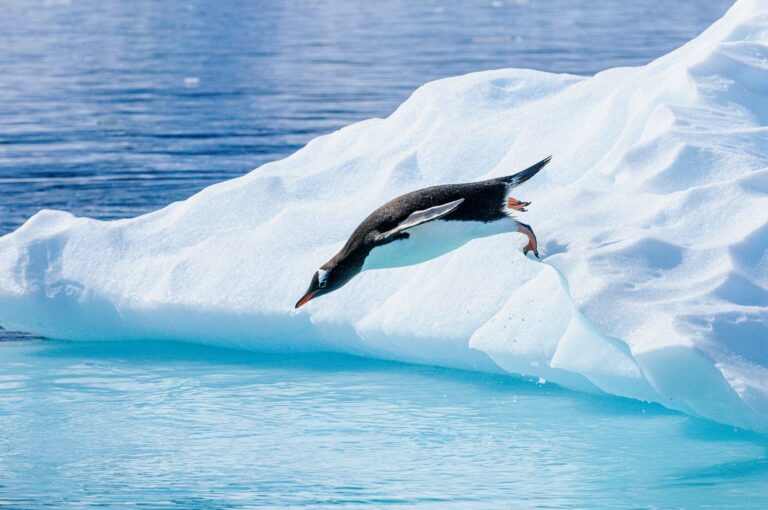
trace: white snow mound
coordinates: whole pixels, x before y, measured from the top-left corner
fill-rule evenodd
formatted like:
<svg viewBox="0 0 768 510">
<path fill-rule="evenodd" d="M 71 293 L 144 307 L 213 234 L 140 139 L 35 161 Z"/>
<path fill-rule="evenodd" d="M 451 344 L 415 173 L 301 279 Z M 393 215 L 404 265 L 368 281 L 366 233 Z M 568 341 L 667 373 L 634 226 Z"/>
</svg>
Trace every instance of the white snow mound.
<svg viewBox="0 0 768 510">
<path fill-rule="evenodd" d="M 185 201 L 134 219 L 106 222 L 43 210 L 15 232 L 0 239 L 0 325 L 61 339 L 179 339 L 274 350 L 328 350 L 470 369 L 504 371 L 544 378 L 567 387 L 643 399 L 728 424 L 768 430 L 768 33 L 768 0 L 741 0 L 719 21 L 687 45 L 643 67 L 611 69 L 589 78 L 506 68 L 425 84 L 389 118 L 364 121 L 317 139 L 287 159 L 264 166 L 240 178 L 212 186 Z M 523 236 L 514 232 L 477 239 L 437 259 L 414 266 L 363 272 L 340 290 L 293 310 L 315 270 L 340 248 L 353 228 L 376 207 L 399 194 L 429 185 L 477 180 L 513 173 L 552 153 L 554 161 L 514 196 L 534 202 L 524 220 L 532 225 L 546 254 L 540 262 L 522 255 Z"/>
</svg>

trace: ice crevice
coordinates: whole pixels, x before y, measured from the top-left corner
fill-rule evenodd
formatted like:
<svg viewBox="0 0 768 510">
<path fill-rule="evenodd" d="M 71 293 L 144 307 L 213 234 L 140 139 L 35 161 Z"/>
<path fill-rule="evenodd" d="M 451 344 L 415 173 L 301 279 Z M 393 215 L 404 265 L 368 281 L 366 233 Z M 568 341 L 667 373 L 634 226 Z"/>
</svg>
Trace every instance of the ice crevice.
<svg viewBox="0 0 768 510">
<path fill-rule="evenodd" d="M 445 79 L 423 85 L 387 119 L 369 119 L 316 139 L 290 157 L 206 189 L 184 201 L 136 218 L 104 222 L 56 211 L 41 211 L 15 232 L 0 238 L 0 325 L 55 338 L 78 340 L 173 339 L 265 350 L 328 350 L 420 363 L 537 376 L 576 390 L 607 393 L 649 401 L 726 424 L 768 430 L 768 32 L 768 0 L 738 0 L 725 16 L 688 44 L 642 67 L 609 69 L 590 78 L 507 68 Z M 533 226 L 547 255 L 539 262 L 522 255 L 523 236 L 511 232 L 474 240 L 444 256 L 419 265 L 364 272 L 340 290 L 293 310 L 312 273 L 342 245 L 353 228 L 382 202 L 408 191 L 433 184 L 470 181 L 512 173 L 552 153 L 552 164 L 519 190 L 519 198 L 534 202 L 523 220 Z"/>
</svg>

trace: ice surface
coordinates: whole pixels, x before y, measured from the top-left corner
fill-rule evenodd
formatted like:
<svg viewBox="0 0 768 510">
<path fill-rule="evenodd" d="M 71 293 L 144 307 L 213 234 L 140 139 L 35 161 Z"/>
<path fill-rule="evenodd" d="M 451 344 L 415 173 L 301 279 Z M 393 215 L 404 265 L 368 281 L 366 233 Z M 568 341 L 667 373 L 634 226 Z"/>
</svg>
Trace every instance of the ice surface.
<svg viewBox="0 0 768 510">
<path fill-rule="evenodd" d="M 41 211 L 17 231 L 0 239 L 0 322 L 4 327 L 65 339 L 181 339 L 270 350 L 327 350 L 481 370 L 503 370 L 542 378 L 573 388 L 660 402 L 669 407 L 733 425 L 768 430 L 768 0 L 740 0 L 722 19 L 687 45 L 643 67 L 611 69 L 589 78 L 512 69 L 485 72 L 437 81 L 423 86 L 389 118 L 363 121 L 312 142 L 292 156 L 147 215 L 108 223 L 54 211 Z M 532 224 L 547 255 L 541 262 L 522 256 L 523 235 L 508 233 L 473 240 L 444 256 L 416 266 L 365 271 L 340 290 L 293 310 L 314 270 L 338 250 L 354 227 L 379 204 L 404 192 L 434 184 L 476 180 L 515 172 L 551 153 L 555 156 L 549 167 L 521 189 L 518 198 L 534 202 L 524 220 Z"/>
</svg>

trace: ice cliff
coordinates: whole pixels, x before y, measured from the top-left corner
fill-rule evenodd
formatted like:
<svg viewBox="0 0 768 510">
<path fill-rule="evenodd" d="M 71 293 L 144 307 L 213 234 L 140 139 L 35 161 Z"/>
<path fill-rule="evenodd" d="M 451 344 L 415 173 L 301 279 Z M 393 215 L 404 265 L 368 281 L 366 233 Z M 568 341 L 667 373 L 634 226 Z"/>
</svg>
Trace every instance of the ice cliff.
<svg viewBox="0 0 768 510">
<path fill-rule="evenodd" d="M 768 0 L 739 0 L 721 20 L 683 47 L 643 67 L 610 69 L 588 78 L 507 68 L 441 80 L 423 86 L 388 118 L 363 121 L 316 140 L 287 159 L 264 166 L 240 178 L 212 186 L 185 201 L 140 217 L 106 223 L 57 211 L 41 211 L 15 232 L 0 239 L 0 325 L 60 339 L 178 339 L 274 350 L 327 350 L 480 370 L 501 370 L 538 377 L 572 388 L 643 399 L 725 423 L 757 429 L 768 428 Z M 522 256 L 523 235 L 509 233 L 473 241 L 442 257 L 417 266 L 365 272 L 340 290 L 293 310 L 312 273 L 340 247 L 356 224 L 381 203 L 402 193 L 428 185 L 484 179 L 517 171 L 551 153 L 555 157 L 549 167 L 521 189 L 518 198 L 534 202 L 524 220 L 535 228 L 545 255 L 541 262 Z"/>
</svg>

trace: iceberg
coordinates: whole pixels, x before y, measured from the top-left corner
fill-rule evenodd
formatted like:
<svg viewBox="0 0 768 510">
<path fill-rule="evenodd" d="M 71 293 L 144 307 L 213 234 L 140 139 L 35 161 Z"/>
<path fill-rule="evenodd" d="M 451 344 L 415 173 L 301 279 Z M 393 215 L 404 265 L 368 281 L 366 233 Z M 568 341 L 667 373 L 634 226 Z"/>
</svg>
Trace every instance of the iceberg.
<svg viewBox="0 0 768 510">
<path fill-rule="evenodd" d="M 508 372 L 544 379 L 575 390 L 604 393 L 655 402 L 689 414 L 740 427 L 768 431 L 768 0 L 738 0 L 725 16 L 688 44 L 642 67 L 609 69 L 590 78 L 509 68 L 439 80 L 422 86 L 388 118 L 362 121 L 315 140 L 292 155 L 144 216 L 116 221 L 99 221 L 59 211 L 42 210 L 16 231 L 0 238 L 0 324 L 5 328 L 70 340 L 174 339 L 273 351 L 332 351 L 473 370 Z M 475 239 L 441 257 L 413 266 L 365 271 L 340 290 L 293 310 L 312 273 L 339 248 L 356 225 L 380 204 L 400 194 L 429 185 L 487 179 L 519 170 L 553 153 L 551 165 L 520 189 L 520 199 L 534 202 L 524 220 L 534 227 L 545 255 L 540 261 L 521 254 L 525 238 L 516 232 Z"/>
</svg>

